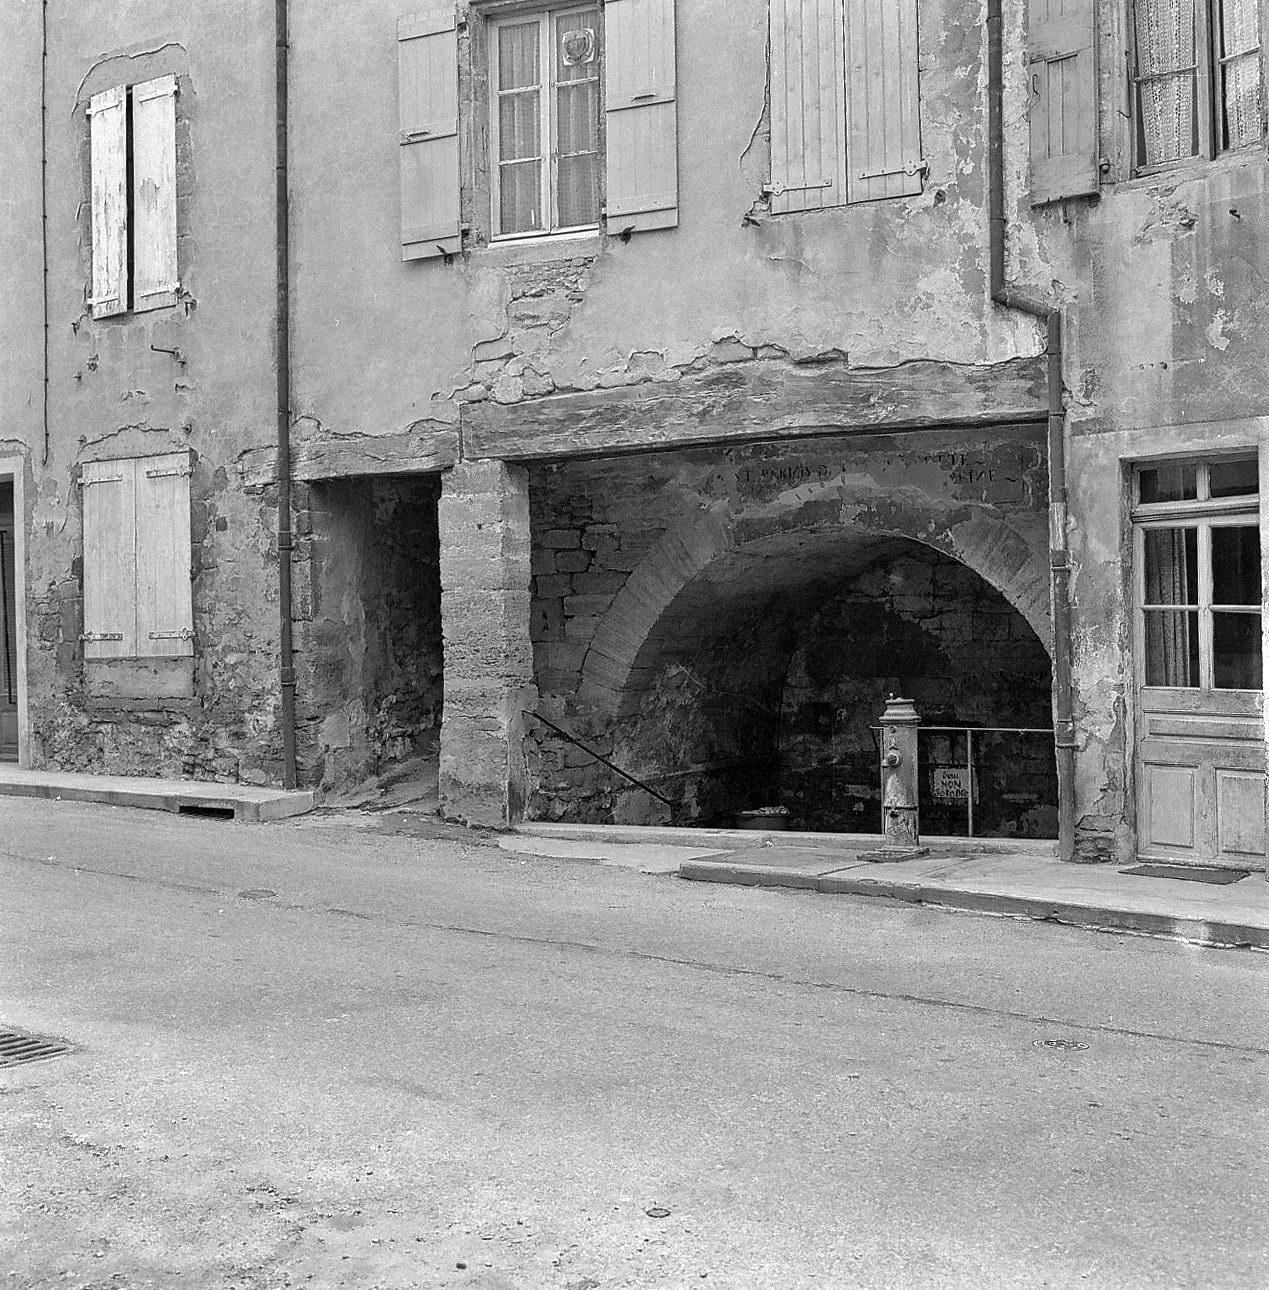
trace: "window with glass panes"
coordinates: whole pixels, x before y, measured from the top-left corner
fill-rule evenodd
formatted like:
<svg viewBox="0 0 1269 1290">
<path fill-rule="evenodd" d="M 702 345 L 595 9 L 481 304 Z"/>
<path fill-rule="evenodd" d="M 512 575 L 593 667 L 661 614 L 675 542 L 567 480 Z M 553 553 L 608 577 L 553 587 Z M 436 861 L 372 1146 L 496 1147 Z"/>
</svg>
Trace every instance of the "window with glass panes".
<svg viewBox="0 0 1269 1290">
<path fill-rule="evenodd" d="M 600 110 L 601 28 L 599 7 L 564 8 L 500 19 L 490 24 L 492 211 L 494 235 L 503 237 L 595 227 L 600 216 Z"/>
<path fill-rule="evenodd" d="M 1137 471 L 1134 516 L 1137 599 L 1137 641 L 1144 686 L 1197 690 L 1262 690 L 1262 593 L 1257 460 L 1248 457 L 1202 461 L 1174 461 L 1142 466 Z"/>
<path fill-rule="evenodd" d="M 1265 133 L 1265 102 L 1261 45 L 1260 0 L 1130 0 L 1131 77 L 1135 169 L 1149 171 L 1245 147 L 1262 139 Z"/>
</svg>

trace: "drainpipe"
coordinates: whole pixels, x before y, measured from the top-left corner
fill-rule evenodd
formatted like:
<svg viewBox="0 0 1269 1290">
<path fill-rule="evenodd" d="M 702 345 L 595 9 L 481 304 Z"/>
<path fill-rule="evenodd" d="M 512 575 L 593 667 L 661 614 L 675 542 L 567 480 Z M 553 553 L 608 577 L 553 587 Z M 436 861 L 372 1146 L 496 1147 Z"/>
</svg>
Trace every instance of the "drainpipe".
<svg viewBox="0 0 1269 1290">
<path fill-rule="evenodd" d="M 49 37 L 48 0 L 43 0 L 41 11 L 42 30 L 41 35 L 41 223 L 42 244 L 43 338 L 42 449 L 41 466 L 48 466 L 50 454 L 50 312 L 48 210 L 48 135 L 47 122 L 48 100 L 48 55 Z"/>
<path fill-rule="evenodd" d="M 288 133 L 288 0 L 275 0 L 276 187 L 276 380 L 278 509 L 277 538 L 280 620 L 280 685 L 283 763 L 283 788 L 292 789 L 297 785 L 296 758 L 295 676 L 292 631 L 292 558 L 290 404 L 291 400 L 289 339 L 290 321 Z"/>
<path fill-rule="evenodd" d="M 1045 324 L 1047 361 L 1050 589 L 1053 636 L 1053 707 L 1059 814 L 1059 855 L 1064 862 L 1074 860 L 1075 806 L 1075 752 L 1071 680 L 1071 618 L 1069 594 L 1070 567 L 1066 533 L 1067 491 L 1062 380 L 1063 370 L 1063 318 L 1058 308 L 1034 300 L 1005 285 L 1005 206 L 1004 173 L 1002 0 L 987 0 L 988 56 L 988 138 L 990 293 L 994 303 L 1032 316 Z"/>
</svg>

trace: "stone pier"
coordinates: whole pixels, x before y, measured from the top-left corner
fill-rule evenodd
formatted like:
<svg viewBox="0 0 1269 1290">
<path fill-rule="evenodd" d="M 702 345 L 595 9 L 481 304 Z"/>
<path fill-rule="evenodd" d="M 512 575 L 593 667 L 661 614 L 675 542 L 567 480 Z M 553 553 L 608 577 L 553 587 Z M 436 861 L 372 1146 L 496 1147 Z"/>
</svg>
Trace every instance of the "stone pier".
<svg viewBox="0 0 1269 1290">
<path fill-rule="evenodd" d="M 530 528 L 527 471 L 498 461 L 460 463 L 443 476 L 439 510 L 440 560 L 444 649 L 444 713 L 441 736 L 439 784 L 442 813 L 446 818 L 489 827 L 505 827 L 521 817 L 525 797 L 524 710 L 533 708 L 536 700 L 530 632 Z"/>
</svg>

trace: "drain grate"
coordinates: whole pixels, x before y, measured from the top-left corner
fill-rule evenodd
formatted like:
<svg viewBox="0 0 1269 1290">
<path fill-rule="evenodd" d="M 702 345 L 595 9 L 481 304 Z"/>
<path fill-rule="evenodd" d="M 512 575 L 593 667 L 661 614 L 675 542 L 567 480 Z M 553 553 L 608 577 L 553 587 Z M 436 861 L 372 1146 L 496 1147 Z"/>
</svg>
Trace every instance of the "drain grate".
<svg viewBox="0 0 1269 1290">
<path fill-rule="evenodd" d="M 1138 866 L 1119 871 L 1125 875 L 1142 876 L 1208 883 L 1218 885 L 1227 885 L 1249 876 L 1250 871 L 1232 868 L 1159 864 L 1143 864 Z"/>
<path fill-rule="evenodd" d="M 59 1040 L 47 1038 L 9 1029 L 0 1029 L 0 1067 L 22 1064 L 50 1059 L 69 1054 L 75 1051 L 74 1046 Z"/>
</svg>

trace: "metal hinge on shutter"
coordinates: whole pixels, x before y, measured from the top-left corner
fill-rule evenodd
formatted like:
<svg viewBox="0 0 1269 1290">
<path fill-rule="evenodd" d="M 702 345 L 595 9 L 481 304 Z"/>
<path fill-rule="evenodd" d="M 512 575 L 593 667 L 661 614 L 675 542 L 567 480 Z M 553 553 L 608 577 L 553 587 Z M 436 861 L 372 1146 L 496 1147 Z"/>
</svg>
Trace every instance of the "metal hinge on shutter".
<svg viewBox="0 0 1269 1290">
<path fill-rule="evenodd" d="M 808 191 L 830 188 L 835 184 L 831 178 L 816 182 L 799 185 L 789 185 L 778 182 L 763 185 L 762 194 L 769 196 L 779 196 L 789 192 Z"/>
<path fill-rule="evenodd" d="M 148 638 L 152 640 L 193 640 L 193 631 L 187 627 L 176 631 L 152 631 L 148 633 Z"/>
<path fill-rule="evenodd" d="M 883 177 L 898 174 L 905 174 L 911 177 L 918 174 L 927 175 L 930 169 L 930 162 L 923 158 L 916 161 L 908 161 L 902 167 L 872 172 L 859 172 L 857 177 L 862 180 Z"/>
<path fill-rule="evenodd" d="M 188 465 L 176 467 L 150 469 L 145 472 L 147 478 L 152 478 L 186 476 L 192 476 L 192 470 Z"/>
<path fill-rule="evenodd" d="M 80 634 L 79 639 L 81 642 L 92 643 L 112 641 L 121 641 L 125 638 L 122 633 L 103 633 L 87 632 Z"/>
<path fill-rule="evenodd" d="M 113 482 L 123 482 L 124 476 L 120 475 L 84 478 L 80 481 L 82 487 Z"/>
</svg>

